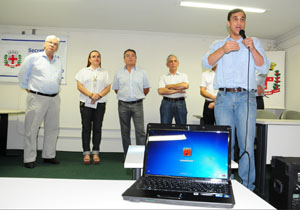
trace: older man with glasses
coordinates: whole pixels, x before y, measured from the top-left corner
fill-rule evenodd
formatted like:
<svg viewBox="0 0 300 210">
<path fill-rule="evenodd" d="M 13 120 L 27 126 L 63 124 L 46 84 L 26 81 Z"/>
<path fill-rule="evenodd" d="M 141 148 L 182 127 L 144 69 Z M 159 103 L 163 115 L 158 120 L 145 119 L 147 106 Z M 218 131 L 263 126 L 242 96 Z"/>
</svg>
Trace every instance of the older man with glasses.
<svg viewBox="0 0 300 210">
<path fill-rule="evenodd" d="M 60 85 L 63 69 L 62 64 L 59 57 L 54 54 L 58 50 L 60 39 L 54 35 L 51 35 L 46 37 L 44 44 L 44 51 L 42 52 L 30 54 L 25 58 L 18 76 L 21 88 L 23 88 L 28 92 L 27 101 L 27 106 L 25 118 L 25 129 L 24 152 L 24 166 L 27 168 L 34 168 L 37 154 L 37 137 L 40 125 L 44 120 L 44 138 L 42 156 L 45 163 L 56 164 L 60 162 L 55 158 L 56 154 L 56 145 L 59 129 L 60 98 L 58 94 L 60 90 Z"/>
</svg>

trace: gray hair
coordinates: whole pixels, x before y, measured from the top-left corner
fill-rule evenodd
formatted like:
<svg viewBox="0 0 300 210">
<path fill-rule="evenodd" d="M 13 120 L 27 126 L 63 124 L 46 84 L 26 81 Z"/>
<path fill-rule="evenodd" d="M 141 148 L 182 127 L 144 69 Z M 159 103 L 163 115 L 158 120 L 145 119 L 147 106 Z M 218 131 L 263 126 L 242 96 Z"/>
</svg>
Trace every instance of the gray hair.
<svg viewBox="0 0 300 210">
<path fill-rule="evenodd" d="M 46 42 L 52 39 L 57 39 L 58 43 L 58 47 L 60 43 L 60 38 L 54 35 L 48 35 L 45 40 L 45 42 Z"/>
<path fill-rule="evenodd" d="M 166 60 L 166 63 L 168 63 L 168 61 L 170 58 L 171 57 L 176 57 L 177 61 L 178 60 L 177 56 L 173 54 L 172 54 L 168 55 L 168 56 Z"/>
</svg>

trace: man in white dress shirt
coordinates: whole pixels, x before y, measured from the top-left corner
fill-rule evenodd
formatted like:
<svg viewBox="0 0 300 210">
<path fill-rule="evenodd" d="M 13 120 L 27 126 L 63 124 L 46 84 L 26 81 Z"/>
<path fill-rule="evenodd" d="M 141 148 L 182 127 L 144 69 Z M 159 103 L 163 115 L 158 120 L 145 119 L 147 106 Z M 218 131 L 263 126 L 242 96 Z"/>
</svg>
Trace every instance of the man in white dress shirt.
<svg viewBox="0 0 300 210">
<path fill-rule="evenodd" d="M 213 84 L 215 75 L 216 68 L 217 66 L 215 65 L 212 69 L 207 71 L 203 72 L 202 77 L 202 82 L 200 88 L 200 93 L 204 98 L 205 96 L 205 101 L 203 109 L 203 121 L 205 125 L 213 125 L 215 124 L 214 109 L 214 104 L 216 100 L 216 96 L 218 91 L 213 88 Z"/>
<path fill-rule="evenodd" d="M 171 124 L 173 119 L 175 118 L 176 124 L 186 124 L 187 120 L 187 111 L 185 99 L 186 95 L 186 91 L 189 87 L 189 83 L 187 75 L 178 71 L 179 61 L 175 55 L 171 54 L 167 58 L 166 64 L 169 69 L 168 73 L 161 76 L 159 84 L 158 93 L 164 97 L 161 103 L 160 110 L 160 118 L 162 124 Z"/>
</svg>

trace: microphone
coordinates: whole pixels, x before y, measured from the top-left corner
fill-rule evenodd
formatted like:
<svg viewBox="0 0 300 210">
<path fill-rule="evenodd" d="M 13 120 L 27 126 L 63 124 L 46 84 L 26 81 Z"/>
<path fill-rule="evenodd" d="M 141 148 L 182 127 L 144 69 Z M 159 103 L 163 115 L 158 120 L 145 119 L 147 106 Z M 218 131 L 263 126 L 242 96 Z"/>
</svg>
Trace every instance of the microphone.
<svg viewBox="0 0 300 210">
<path fill-rule="evenodd" d="M 243 29 L 239 31 L 239 35 L 241 35 L 244 40 L 246 38 L 245 31 Z"/>
</svg>

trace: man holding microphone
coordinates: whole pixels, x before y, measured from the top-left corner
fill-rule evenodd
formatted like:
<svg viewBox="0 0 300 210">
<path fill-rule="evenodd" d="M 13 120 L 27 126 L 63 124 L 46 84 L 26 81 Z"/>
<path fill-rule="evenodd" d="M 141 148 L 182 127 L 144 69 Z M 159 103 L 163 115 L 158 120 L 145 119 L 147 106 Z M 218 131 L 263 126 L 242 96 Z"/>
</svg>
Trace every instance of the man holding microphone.
<svg viewBox="0 0 300 210">
<path fill-rule="evenodd" d="M 242 181 L 242 184 L 251 190 L 255 190 L 255 184 L 254 141 L 255 136 L 256 114 L 256 99 L 255 95 L 256 83 L 255 79 L 256 71 L 266 74 L 268 70 L 269 62 L 265 54 L 263 47 L 257 38 L 246 38 L 243 32 L 246 25 L 246 15 L 244 11 L 240 9 L 235 9 L 228 12 L 227 22 L 227 26 L 229 30 L 229 36 L 223 40 L 215 42 L 210 48 L 209 52 L 202 58 L 204 68 L 211 68 L 217 64 L 217 68 L 214 83 L 214 89 L 219 90 L 215 104 L 215 116 L 217 125 L 230 125 L 232 128 L 232 159 L 234 152 L 233 150 L 235 142 L 235 130 L 236 128 L 239 148 L 240 150 L 239 156 L 240 156 L 238 173 Z"/>
</svg>

